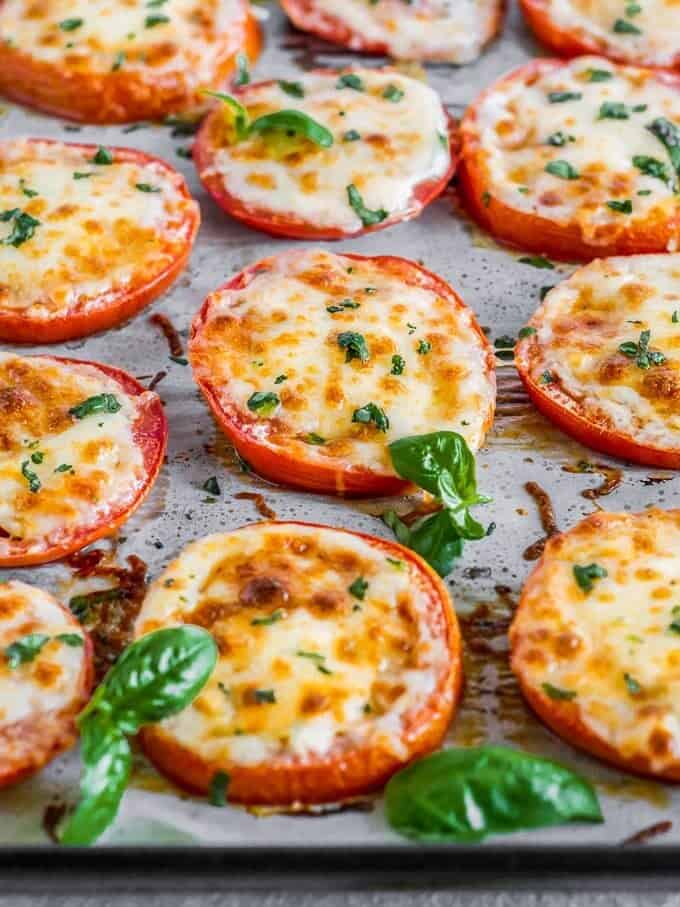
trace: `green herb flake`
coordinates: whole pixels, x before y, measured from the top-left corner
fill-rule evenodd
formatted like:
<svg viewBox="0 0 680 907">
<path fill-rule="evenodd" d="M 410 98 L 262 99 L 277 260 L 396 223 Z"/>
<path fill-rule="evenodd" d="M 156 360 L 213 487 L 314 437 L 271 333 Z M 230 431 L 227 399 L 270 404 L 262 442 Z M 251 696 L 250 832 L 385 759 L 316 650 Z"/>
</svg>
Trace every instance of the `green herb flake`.
<svg viewBox="0 0 680 907">
<path fill-rule="evenodd" d="M 418 343 L 416 350 L 419 355 L 427 355 L 431 350 L 432 346 L 430 341 L 421 339 Z"/>
<path fill-rule="evenodd" d="M 597 120 L 610 119 L 624 120 L 629 118 L 629 113 L 625 104 L 621 102 L 609 101 L 605 101 L 600 105 Z"/>
<path fill-rule="evenodd" d="M 524 326 L 526 327 L 521 328 L 518 335 L 518 339 L 524 339 L 537 333 L 537 329 L 533 327 L 529 326 Z"/>
<path fill-rule="evenodd" d="M 541 385 L 548 385 L 554 383 L 555 380 L 553 374 L 549 370 L 545 370 L 541 375 L 538 382 Z"/>
<path fill-rule="evenodd" d="M 517 262 L 529 265 L 535 268 L 552 270 L 556 267 L 550 260 L 543 256 L 537 255 L 539 256 L 524 256 L 519 258 Z"/>
<path fill-rule="evenodd" d="M 73 171 L 73 180 L 80 180 L 90 178 L 96 174 L 93 172 L 89 172 Z"/>
<path fill-rule="evenodd" d="M 170 17 L 164 14 L 151 14 L 146 17 L 144 21 L 144 27 L 148 29 L 170 22 Z"/>
<path fill-rule="evenodd" d="M 613 78 L 613 74 L 610 70 L 596 69 L 588 69 L 584 74 L 584 76 L 588 82 L 595 83 L 607 81 Z"/>
<path fill-rule="evenodd" d="M 543 690 L 550 699 L 557 701 L 571 701 L 577 697 L 577 693 L 578 692 L 557 687 L 545 681 L 541 686 Z"/>
<path fill-rule="evenodd" d="M 73 472 L 73 467 L 71 464 L 63 463 L 55 467 L 54 472 L 56 473 Z"/>
<path fill-rule="evenodd" d="M 70 647 L 82 647 L 84 644 L 84 640 L 82 636 L 76 633 L 63 633 L 55 636 L 54 639 L 59 641 Z"/>
<path fill-rule="evenodd" d="M 612 30 L 617 34 L 629 34 L 638 35 L 642 34 L 641 30 L 632 23 L 624 19 L 620 18 L 614 22 Z"/>
<path fill-rule="evenodd" d="M 610 209 L 618 213 L 628 214 L 632 213 L 633 208 L 631 199 L 627 199 L 625 200 L 609 200 L 606 204 Z"/>
<path fill-rule="evenodd" d="M 365 580 L 363 576 L 358 576 L 348 588 L 348 592 L 355 598 L 361 601 L 364 600 L 366 592 L 368 589 L 369 583 Z"/>
<path fill-rule="evenodd" d="M 254 392 L 247 401 L 247 406 L 250 411 L 256 413 L 260 416 L 266 417 L 272 414 L 280 402 L 278 395 L 272 392 Z"/>
<path fill-rule="evenodd" d="M 593 590 L 595 581 L 608 576 L 607 570 L 598 564 L 593 563 L 586 565 L 574 565 L 572 569 L 574 578 L 578 586 L 584 593 L 589 594 Z"/>
<path fill-rule="evenodd" d="M 71 32 L 76 30 L 80 28 L 84 23 L 84 19 L 75 17 L 65 19 L 59 22 L 59 27 L 62 31 L 67 32 Z"/>
<path fill-rule="evenodd" d="M 216 477 L 212 476 L 205 481 L 201 487 L 204 491 L 213 496 L 217 497 L 221 495 L 221 489 L 218 481 Z"/>
<path fill-rule="evenodd" d="M 126 55 L 124 51 L 119 51 L 116 55 L 113 62 L 111 67 L 111 71 L 114 72 L 119 71 L 123 66 L 126 60 Z"/>
<path fill-rule="evenodd" d="M 276 609 L 273 613 L 261 618 L 255 618 L 250 622 L 252 626 L 269 626 L 274 624 L 281 620 L 285 617 L 285 612 L 281 609 Z"/>
<path fill-rule="evenodd" d="M 221 808 L 227 806 L 227 796 L 230 777 L 225 771 L 218 771 L 213 776 L 210 783 L 209 800 L 212 806 Z"/>
<path fill-rule="evenodd" d="M 50 639 L 48 635 L 37 633 L 31 633 L 17 640 L 4 649 L 4 653 L 9 669 L 14 670 L 24 664 L 29 663 L 35 659 Z"/>
<path fill-rule="evenodd" d="M 22 193 L 25 197 L 32 198 L 38 196 L 38 192 L 28 187 L 24 178 L 20 178 L 19 182 L 19 186 Z"/>
<path fill-rule="evenodd" d="M 103 413 L 114 414 L 120 411 L 121 405 L 115 396 L 104 392 L 103 394 L 95 395 L 70 408 L 68 411 L 70 415 L 79 420 L 93 414 Z"/>
<path fill-rule="evenodd" d="M 339 77 L 336 83 L 336 88 L 340 89 L 349 88 L 358 91 L 363 92 L 365 88 L 363 81 L 356 73 L 346 73 Z"/>
<path fill-rule="evenodd" d="M 353 411 L 352 419 L 352 423 L 369 424 L 373 423 L 378 431 L 387 432 L 390 425 L 389 419 L 383 409 L 378 406 L 372 401 Z"/>
<path fill-rule="evenodd" d="M 356 358 L 362 363 L 368 362 L 370 358 L 370 352 L 363 334 L 351 331 L 347 331 L 339 334 L 337 338 L 338 347 L 345 351 L 345 362 L 350 362 Z"/>
<path fill-rule="evenodd" d="M 545 168 L 546 172 L 556 177 L 567 180 L 574 180 L 580 177 L 579 171 L 570 163 L 564 160 L 556 160 L 548 163 Z"/>
<path fill-rule="evenodd" d="M 318 434 L 314 432 L 309 432 L 305 437 L 305 442 L 311 445 L 322 446 L 326 444 L 326 439 Z"/>
<path fill-rule="evenodd" d="M 624 672 L 623 677 L 625 683 L 628 691 L 630 695 L 635 696 L 639 695 L 642 691 L 642 688 L 640 684 L 631 674 Z"/>
<path fill-rule="evenodd" d="M 404 96 L 404 91 L 393 84 L 389 84 L 382 93 L 383 98 L 393 103 L 399 102 Z"/>
<path fill-rule="evenodd" d="M 277 376 L 274 381 L 274 385 L 278 385 L 282 383 L 288 379 L 288 375 L 284 373 L 282 373 Z"/>
<path fill-rule="evenodd" d="M 12 246 L 17 248 L 27 241 L 32 238 L 35 233 L 36 228 L 42 223 L 27 213 L 16 208 L 0 213 L 0 222 L 12 222 L 12 228 L 10 234 L 2 240 L 2 244 Z"/>
<path fill-rule="evenodd" d="M 159 193 L 162 191 L 160 187 L 156 187 L 148 183 L 136 183 L 135 188 L 139 191 L 146 193 Z"/>
<path fill-rule="evenodd" d="M 100 145 L 92 159 L 92 163 L 99 165 L 112 165 L 114 161 L 111 151 Z"/>
<path fill-rule="evenodd" d="M 658 351 L 650 351 L 649 346 L 651 335 L 651 330 L 645 330 L 640 333 L 638 342 L 628 341 L 620 344 L 618 350 L 627 357 L 635 360 L 637 367 L 643 370 L 647 370 L 653 366 L 663 365 L 667 360 L 664 354 Z"/>
<path fill-rule="evenodd" d="M 633 165 L 643 174 L 660 180 L 667 184 L 672 182 L 671 175 L 665 163 L 655 158 L 643 155 L 637 155 L 633 157 Z"/>
<path fill-rule="evenodd" d="M 390 374 L 395 375 L 399 375 L 403 374 L 406 364 L 404 358 L 398 354 L 394 354 L 391 359 L 391 367 Z"/>
<path fill-rule="evenodd" d="M 346 188 L 349 203 L 365 227 L 372 226 L 382 222 L 388 217 L 388 212 L 383 208 L 372 210 L 367 208 L 359 191 L 354 184 L 349 184 Z"/>
<path fill-rule="evenodd" d="M 558 103 L 563 103 L 582 99 L 582 92 L 558 91 L 548 93 L 548 101 L 553 104 Z"/>
<path fill-rule="evenodd" d="M 85 594 L 71 597 L 68 603 L 69 608 L 76 618 L 82 622 L 89 614 L 92 609 L 100 604 L 119 600 L 124 597 L 124 594 L 118 586 L 110 589 L 100 590 Z"/>
<path fill-rule="evenodd" d="M 249 84 L 251 80 L 249 69 L 249 61 L 247 55 L 243 53 L 238 53 L 236 57 L 236 74 L 232 83 L 237 87 L 245 86 Z"/>
<path fill-rule="evenodd" d="M 546 144 L 556 147 L 562 147 L 566 145 L 570 142 L 575 142 L 575 137 L 560 130 L 550 134 L 546 139 Z"/>
<path fill-rule="evenodd" d="M 274 704 L 277 702 L 274 689 L 259 689 L 254 691 L 254 699 L 257 704 Z"/>
<path fill-rule="evenodd" d="M 343 142 L 352 142 L 357 141 L 361 139 L 360 133 L 356 130 L 352 129 L 347 131 L 343 134 Z"/>
<path fill-rule="evenodd" d="M 304 86 L 301 82 L 297 81 L 278 80 L 277 84 L 285 93 L 292 97 L 301 98 L 305 96 Z"/>
<path fill-rule="evenodd" d="M 42 486 L 42 484 L 38 476 L 30 467 L 30 460 L 26 460 L 22 462 L 21 469 L 21 473 L 28 483 L 30 493 L 37 493 Z"/>
</svg>

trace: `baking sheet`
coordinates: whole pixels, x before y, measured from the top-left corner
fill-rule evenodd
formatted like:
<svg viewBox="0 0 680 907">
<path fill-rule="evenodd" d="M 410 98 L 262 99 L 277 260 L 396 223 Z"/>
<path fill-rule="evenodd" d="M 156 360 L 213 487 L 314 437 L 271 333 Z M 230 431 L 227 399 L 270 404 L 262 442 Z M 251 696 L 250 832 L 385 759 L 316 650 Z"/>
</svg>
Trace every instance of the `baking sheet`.
<svg viewBox="0 0 680 907">
<path fill-rule="evenodd" d="M 217 430 L 187 368 L 170 360 L 166 340 L 148 318 L 151 312 L 167 313 L 185 340 L 190 322 L 205 296 L 242 267 L 297 243 L 271 239 L 227 219 L 200 187 L 191 163 L 177 154 L 192 138 L 172 137 L 170 129 L 152 125 L 126 134 L 124 127 L 84 127 L 73 133 L 63 122 L 8 105 L 0 118 L 0 138 L 28 135 L 140 148 L 169 160 L 184 173 L 202 208 L 203 223 L 189 268 L 168 294 L 120 330 L 57 346 L 24 348 L 27 353 L 53 353 L 107 362 L 147 378 L 164 369 L 168 374 L 158 386 L 170 423 L 168 461 L 144 507 L 122 528 L 116 558 L 137 554 L 147 562 L 152 579 L 188 542 L 210 532 L 224 531 L 260 518 L 252 501 L 234 498 L 240 492 L 261 493 L 280 519 L 303 519 L 390 537 L 377 516 L 387 502 L 350 502 L 280 489 L 242 471 L 230 447 Z M 524 484 L 535 480 L 551 494 L 560 528 L 568 528 L 597 505 L 580 493 L 601 483 L 601 476 L 563 471 L 583 459 L 620 466 L 571 442 L 535 413 L 521 390 L 512 364 L 499 362 L 499 403 L 495 427 L 478 459 L 481 490 L 494 497 L 483 518 L 496 521 L 496 533 L 481 543 L 469 544 L 448 581 L 467 639 L 465 696 L 448 738 L 452 744 L 471 745 L 485 741 L 502 742 L 562 761 L 592 780 L 598 788 L 606 821 L 604 825 L 573 825 L 490 839 L 503 852 L 534 843 L 569 848 L 598 844 L 616 845 L 644 827 L 672 819 L 680 804 L 680 790 L 613 771 L 562 743 L 528 714 L 507 664 L 505 629 L 521 586 L 532 565 L 521 557 L 524 549 L 543 535 L 537 509 Z M 219 810 L 182 793 L 161 778 L 139 757 L 117 821 L 98 845 L 187 845 L 191 847 L 290 848 L 344 849 L 368 847 L 413 848 L 387 828 L 380 801 L 368 812 L 347 811 L 318 818 L 282 816 L 257 817 L 233 806 Z M 417 220 L 351 241 L 324 245 L 336 251 L 403 255 L 420 261 L 452 283 L 494 337 L 517 333 L 537 304 L 540 288 L 566 276 L 572 267 L 541 270 L 517 262 L 518 256 L 498 247 L 455 210 L 451 190 Z M 51 844 L 42 824 L 47 804 L 76 801 L 80 765 L 75 751 L 57 760 L 35 778 L 0 795 L 0 843 L 7 853 L 13 845 Z M 512 7 L 503 34 L 476 64 L 461 68 L 441 65 L 427 68 L 428 78 L 452 113 L 459 116 L 477 93 L 500 75 L 540 52 Z M 293 78 L 303 67 L 343 65 L 357 58 L 289 28 L 278 6 L 258 5 L 267 44 L 253 77 Z M 680 474 L 626 466 L 621 487 L 599 502 L 608 509 L 635 511 L 651 505 L 680 507 Z M 59 565 L 0 572 L 0 580 L 15 577 L 58 591 L 71 572 Z M 223 494 L 217 503 L 207 503 L 201 485 L 212 475 L 218 475 Z M 680 842 L 680 822 L 646 846 L 657 850 Z"/>
</svg>

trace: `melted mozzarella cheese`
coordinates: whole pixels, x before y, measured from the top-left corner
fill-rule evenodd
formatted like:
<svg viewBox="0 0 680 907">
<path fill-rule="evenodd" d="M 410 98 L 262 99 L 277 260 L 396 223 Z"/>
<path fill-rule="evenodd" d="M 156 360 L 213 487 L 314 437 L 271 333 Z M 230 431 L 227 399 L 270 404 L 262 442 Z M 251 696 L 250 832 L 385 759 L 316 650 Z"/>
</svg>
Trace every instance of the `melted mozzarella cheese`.
<svg viewBox="0 0 680 907">
<path fill-rule="evenodd" d="M 224 50 L 222 45 L 225 34 L 244 26 L 246 14 L 242 0 L 168 0 L 154 7 L 144 0 L 5 0 L 0 9 L 0 39 L 37 60 L 60 65 L 80 72 L 91 71 L 98 73 L 150 71 L 160 73 L 182 69 L 200 82 L 211 78 Z"/>
<path fill-rule="evenodd" d="M 535 382 L 546 370 L 559 381 L 561 387 L 584 411 L 591 420 L 634 438 L 637 442 L 663 448 L 680 448 L 680 254 L 623 257 L 598 260 L 579 270 L 550 292 L 532 321 L 538 332 L 531 339 L 536 342 L 539 353 L 530 363 Z M 636 356 L 627 356 L 618 349 L 622 343 L 639 344 L 641 332 L 650 331 L 649 349 L 663 354 L 666 361 L 640 368 Z"/>
<path fill-rule="evenodd" d="M 386 44 L 391 56 L 402 59 L 443 61 L 455 63 L 471 62 L 478 57 L 483 46 L 493 35 L 499 13 L 499 0 L 416 0 L 407 4 L 400 0 L 315 0 L 311 10 L 306 10 L 301 26 L 314 32 L 316 21 L 330 15 L 350 28 L 357 38 L 351 38 L 348 43 L 349 48 L 360 49 L 366 43 Z"/>
<path fill-rule="evenodd" d="M 204 759 L 250 765 L 274 758 L 304 758 L 371 741 L 404 755 L 403 722 L 426 704 L 451 662 L 441 613 L 437 614 L 420 573 L 410 562 L 389 560 L 386 553 L 361 537 L 327 528 L 290 524 L 262 524 L 202 539 L 187 547 L 148 591 L 136 624 L 137 637 L 166 625 L 193 623 L 211 631 L 221 654 L 208 685 L 188 709 L 162 722 L 163 732 Z M 367 584 L 354 593 L 349 589 L 359 580 Z"/>
<path fill-rule="evenodd" d="M 81 628 L 50 595 L 38 588 L 16 581 L 0 584 L 0 729 L 23 719 L 53 710 L 57 711 L 68 706 L 79 692 L 79 683 L 82 676 L 85 649 L 83 645 L 71 645 L 54 637 L 64 634 L 83 636 Z M 43 634 L 50 638 L 34 658 L 11 669 L 5 652 L 12 644 L 22 640 L 30 634 Z"/>
<path fill-rule="evenodd" d="M 305 97 L 291 97 L 275 82 L 249 86 L 239 98 L 253 118 L 287 108 L 301 111 L 331 131 L 334 142 L 330 148 L 322 148 L 305 139 L 290 139 L 274 133 L 259 134 L 235 144 L 233 134 L 218 121 L 210 139 L 218 145 L 212 167 L 200 175 L 218 174 L 227 192 L 249 207 L 283 215 L 292 215 L 317 227 L 356 231 L 362 229 L 362 219 L 349 203 L 347 187 L 354 184 L 368 210 L 403 215 L 414 210 L 414 190 L 422 182 L 442 178 L 451 164 L 446 114 L 436 93 L 424 83 L 392 71 L 354 70 L 363 85 L 362 91 L 340 85 L 338 73 L 315 72 L 300 79 Z M 359 137 L 349 141 L 346 136 L 358 133 Z"/>
<path fill-rule="evenodd" d="M 527 587 L 511 630 L 512 664 L 524 683 L 546 695 L 543 684 L 549 684 L 568 694 L 586 726 L 627 760 L 639 755 L 648 757 L 655 772 L 680 763 L 680 635 L 671 628 L 680 611 L 680 512 L 651 510 L 639 515 L 596 513 L 547 546 L 545 558 Z M 576 582 L 573 566 L 600 565 L 608 575 L 593 581 L 593 590 L 586 594 Z"/>
<path fill-rule="evenodd" d="M 577 32 L 587 39 L 596 41 L 603 53 L 616 55 L 633 63 L 644 65 L 669 66 L 675 63 L 680 55 L 680 11 L 677 0 L 646 0 L 638 4 L 626 4 L 619 0 L 546 0 L 546 10 L 557 27 Z M 627 6 L 638 8 L 634 15 L 624 15 Z M 616 22 L 627 21 L 628 27 L 622 27 L 615 28 Z"/>
<path fill-rule="evenodd" d="M 480 447 L 494 408 L 495 384 L 489 353 L 478 332 L 472 312 L 435 292 L 416 268 L 407 283 L 402 269 L 394 274 L 374 260 L 357 260 L 321 251 L 291 251 L 264 262 L 245 289 L 221 290 L 212 296 L 207 319 L 191 342 L 190 354 L 198 378 L 213 385 L 224 407 L 237 406 L 255 437 L 298 450 L 301 457 L 328 464 L 330 459 L 392 471 L 387 444 L 399 437 L 446 429 L 460 432 L 474 451 Z M 390 421 L 388 432 L 352 420 L 354 411 L 370 403 L 382 408 Z M 248 401 L 255 392 L 276 393 L 280 404 L 268 415 L 249 412 Z M 351 359 L 340 341 L 348 331 L 362 336 L 366 344 L 368 360 Z"/>
<path fill-rule="evenodd" d="M 477 122 L 466 127 L 478 136 L 487 170 L 487 191 L 518 211 L 540 215 L 562 225 L 576 224 L 587 242 L 609 242 L 618 231 L 644 221 L 657 225 L 678 216 L 679 203 L 673 187 L 679 180 L 666 147 L 648 128 L 657 118 L 665 117 L 680 128 L 680 94 L 674 86 L 664 85 L 652 73 L 634 68 L 618 66 L 598 57 L 582 57 L 556 67 L 550 65 L 528 83 L 526 79 L 503 80 L 479 104 Z M 668 181 L 642 172 L 633 162 L 645 158 L 657 160 L 666 170 Z M 611 79 L 590 82 L 592 71 L 611 73 Z M 610 208 L 609 201 L 617 204 L 630 202 L 631 213 Z M 556 165 L 559 173 L 547 172 Z"/>
<path fill-rule="evenodd" d="M 188 216 L 197 204 L 184 196 L 182 177 L 154 162 L 97 165 L 92 162 L 94 152 L 65 144 L 18 140 L 0 144 L 0 213 L 18 209 L 38 221 L 31 236 L 17 245 L 5 242 L 15 228 L 14 218 L 0 224 L 0 309 L 30 312 L 31 319 L 47 319 L 96 306 L 119 294 L 152 282 L 185 251 L 189 235 Z"/>
<path fill-rule="evenodd" d="M 134 438 L 133 427 L 147 396 L 130 397 L 117 382 L 92 366 L 60 363 L 48 357 L 21 358 L 8 353 L 0 353 L 0 530 L 0 557 L 8 556 L 13 542 L 20 542 L 27 552 L 39 552 L 65 534 L 92 527 L 132 505 L 145 483 L 144 458 Z M 113 394 L 120 405 L 118 412 L 98 412 L 79 419 L 69 414 L 69 409 L 99 394 Z"/>
</svg>

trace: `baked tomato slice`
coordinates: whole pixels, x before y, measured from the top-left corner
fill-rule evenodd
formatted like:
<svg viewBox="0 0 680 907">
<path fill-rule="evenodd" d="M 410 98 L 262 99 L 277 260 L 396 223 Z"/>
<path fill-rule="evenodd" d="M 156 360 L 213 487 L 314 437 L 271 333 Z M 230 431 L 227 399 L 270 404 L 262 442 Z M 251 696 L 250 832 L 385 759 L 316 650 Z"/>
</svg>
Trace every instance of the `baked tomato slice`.
<svg viewBox="0 0 680 907">
<path fill-rule="evenodd" d="M 566 58 L 584 54 L 600 54 L 616 61 L 650 67 L 680 69 L 680 21 L 675 0 L 651 0 L 642 4 L 622 4 L 617 0 L 606 0 L 595 3 L 584 3 L 580 0 L 520 0 L 520 7 L 528 24 L 541 42 L 553 52 Z"/>
<path fill-rule="evenodd" d="M 396 494 L 409 488 L 393 468 L 387 444 L 401 437 L 448 429 L 462 434 L 472 450 L 478 450 L 493 419 L 495 400 L 494 355 L 473 314 L 444 280 L 410 261 L 390 256 L 338 255 L 319 250 L 294 250 L 266 259 L 245 269 L 208 297 L 193 322 L 188 351 L 196 380 L 217 420 L 242 457 L 261 475 L 277 482 L 319 492 L 358 495 Z"/>
<path fill-rule="evenodd" d="M 0 352 L 0 401 L 2 444 L 0 455 L 0 566 L 9 567 L 42 563 L 59 559 L 115 531 L 142 502 L 153 485 L 162 464 L 167 440 L 167 424 L 160 399 L 124 371 L 102 364 L 48 356 L 24 357 Z"/>
<path fill-rule="evenodd" d="M 319 70 L 304 75 L 298 81 L 272 80 L 244 86 L 224 103 L 219 103 L 205 119 L 194 145 L 194 160 L 204 186 L 223 210 L 248 226 L 270 234 L 305 239 L 336 239 L 371 232 L 413 217 L 442 192 L 455 171 L 455 127 L 435 92 L 428 85 L 389 69 L 356 69 L 349 71 Z"/>
<path fill-rule="evenodd" d="M 179 715 L 141 730 L 142 747 L 159 770 L 187 789 L 205 794 L 218 773 L 229 774 L 228 799 L 242 803 L 282 805 L 334 802 L 376 790 L 400 767 L 441 744 L 459 698 L 462 678 L 461 642 L 456 618 L 442 580 L 419 556 L 395 543 L 353 532 L 298 522 L 264 522 L 200 540 L 188 546 L 149 589 L 135 626 L 137 637 L 164 626 L 186 623 L 201 626 L 212 632 L 221 653 L 215 671 L 197 700 Z"/>
<path fill-rule="evenodd" d="M 468 109 L 462 123 L 462 145 L 459 184 L 464 201 L 471 215 L 496 238 L 520 248 L 568 260 L 589 260 L 597 256 L 662 252 L 673 249 L 680 238 L 680 197 L 675 190 L 680 180 L 675 142 L 680 141 L 680 75 L 618 65 L 599 57 L 581 57 L 571 61 L 535 60 L 505 77 L 483 93 Z"/>
<path fill-rule="evenodd" d="M 622 769 L 668 781 L 680 782 L 680 680 L 677 670 L 678 647 L 677 590 L 680 580 L 680 510 L 663 511 L 654 509 L 638 514 L 596 512 L 567 532 L 548 540 L 542 559 L 525 584 L 510 632 L 511 664 L 525 698 L 541 719 L 568 743 Z"/>
<path fill-rule="evenodd" d="M 45 591 L 22 582 L 0 583 L 0 696 L 2 704 L 0 723 L 0 789 L 16 783 L 34 774 L 63 751 L 71 747 L 77 738 L 75 718 L 88 699 L 93 679 L 92 644 L 86 632 L 70 612 Z"/>
<path fill-rule="evenodd" d="M 168 0 L 154 4 L 121 0 L 50 0 L 38 3 L 28 0 L 2 0 L 0 7 L 0 92 L 10 98 L 58 116 L 91 123 L 113 123 L 162 118 L 171 113 L 191 110 L 203 104 L 202 90 L 222 87 L 234 69 L 239 51 L 254 60 L 260 50 L 259 30 L 246 0 L 222 0 L 198 5 L 192 0 Z"/>
<path fill-rule="evenodd" d="M 30 139 L 0 142 L 0 233 L 0 268 L 3 276 L 0 292 L 0 339 L 25 343 L 49 343 L 77 338 L 117 325 L 142 309 L 171 285 L 186 266 L 199 225 L 199 205 L 192 199 L 182 176 L 167 163 L 136 150 Z"/>
<path fill-rule="evenodd" d="M 442 0 L 416 0 L 405 5 L 402 0 L 381 0 L 368 4 L 363 0 L 282 0 L 282 6 L 294 25 L 304 31 L 311 32 L 330 42 L 358 51 L 389 56 L 396 59 L 454 63 L 459 64 L 472 62 L 499 30 L 503 16 L 503 0 L 464 0 L 455 4 Z"/>
<path fill-rule="evenodd" d="M 571 277 L 551 290 L 529 323 L 515 349 L 516 364 L 525 387 L 538 409 L 559 427 L 585 445 L 619 458 L 656 467 L 680 469 L 680 353 L 678 349 L 678 322 L 680 318 L 680 254 L 635 256 L 598 260 L 576 271 Z"/>
</svg>

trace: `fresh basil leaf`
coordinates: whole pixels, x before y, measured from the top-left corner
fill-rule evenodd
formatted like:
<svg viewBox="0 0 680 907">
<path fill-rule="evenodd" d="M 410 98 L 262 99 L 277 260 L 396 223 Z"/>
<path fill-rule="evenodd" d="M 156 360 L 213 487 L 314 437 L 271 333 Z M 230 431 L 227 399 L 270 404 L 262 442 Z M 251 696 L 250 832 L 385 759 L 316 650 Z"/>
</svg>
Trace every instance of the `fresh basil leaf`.
<svg viewBox="0 0 680 907">
<path fill-rule="evenodd" d="M 388 212 L 382 208 L 374 210 L 368 209 L 365 205 L 362 196 L 354 184 L 347 185 L 347 194 L 349 203 L 361 221 L 364 226 L 372 226 L 385 220 L 388 216 Z"/>
<path fill-rule="evenodd" d="M 481 840 L 488 835 L 555 825 L 572 821 L 603 822 L 596 792 L 587 781 L 557 763 L 516 750 L 498 746 L 482 746 L 469 749 L 447 749 L 415 762 L 392 777 L 385 790 L 385 805 L 388 822 L 400 835 L 419 840 L 468 842 Z"/>
<path fill-rule="evenodd" d="M 50 639 L 48 635 L 37 633 L 31 633 L 16 640 L 4 649 L 4 653 L 9 669 L 13 670 L 21 665 L 33 661 Z"/>
<path fill-rule="evenodd" d="M 580 175 L 579 171 L 575 168 L 568 161 L 562 160 L 555 160 L 548 163 L 545 168 L 546 172 L 561 179 L 570 180 L 578 179 Z"/>
<path fill-rule="evenodd" d="M 37 493 L 42 486 L 42 484 L 38 476 L 30 467 L 30 460 L 24 460 L 21 465 L 21 473 L 28 483 L 30 493 Z"/>
<path fill-rule="evenodd" d="M 595 563 L 587 565 L 573 565 L 573 574 L 576 582 L 583 592 L 587 594 L 593 590 L 595 580 L 607 577 L 609 572 L 600 565 Z"/>
<path fill-rule="evenodd" d="M 360 600 L 364 600 L 366 591 L 367 591 L 369 584 L 364 578 L 363 576 L 358 576 L 348 588 L 349 593 L 354 597 Z"/>
<path fill-rule="evenodd" d="M 345 362 L 350 362 L 355 359 L 359 359 L 363 363 L 369 362 L 370 356 L 369 348 L 363 335 L 359 333 L 351 331 L 346 331 L 340 333 L 337 337 L 338 346 L 345 351 Z"/>
<path fill-rule="evenodd" d="M 35 233 L 36 228 L 41 225 L 41 222 L 27 213 L 17 208 L 0 213 L 0 222 L 12 222 L 12 228 L 10 234 L 2 240 L 2 244 L 12 246 L 17 248 L 27 241 L 32 238 Z"/>
<path fill-rule="evenodd" d="M 280 402 L 278 395 L 273 392 L 254 392 L 247 401 L 247 406 L 251 411 L 263 416 L 267 416 L 272 414 Z"/>
<path fill-rule="evenodd" d="M 127 647 L 116 663 L 111 669 L 83 714 L 86 718 L 93 711 L 105 710 L 118 729 L 127 734 L 136 733 L 141 726 L 158 721 L 177 713 L 190 704 L 203 687 L 211 675 L 217 661 L 217 649 L 211 634 L 202 628 L 190 625 L 160 629 L 142 637 Z"/>
<path fill-rule="evenodd" d="M 450 510 L 444 509 L 431 516 L 428 516 L 409 527 L 399 518 L 395 511 L 388 511 L 382 514 L 382 519 L 393 532 L 400 543 L 412 549 L 427 561 L 440 576 L 445 576 L 450 573 L 454 562 L 461 556 L 463 548 L 463 540 Z"/>
<path fill-rule="evenodd" d="M 388 447 L 394 468 L 400 476 L 436 496 L 440 495 L 440 480 L 443 475 L 449 476 L 451 480 L 446 492 L 456 495 L 455 507 L 462 502 L 473 504 L 477 502 L 475 459 L 463 437 L 456 432 L 448 431 L 438 431 L 422 435 L 408 436 L 390 443 Z"/>
<path fill-rule="evenodd" d="M 643 155 L 637 155 L 633 157 L 633 165 L 645 175 L 658 179 L 667 184 L 671 184 L 672 178 L 665 164 L 657 159 Z"/>
<path fill-rule="evenodd" d="M 121 409 L 121 405 L 116 397 L 113 394 L 103 393 L 88 398 L 79 404 L 70 408 L 68 412 L 75 418 L 80 420 L 92 414 L 103 413 L 115 414 Z"/>
<path fill-rule="evenodd" d="M 225 103 L 231 110 L 234 115 L 234 127 L 237 139 L 240 141 L 248 137 L 250 126 L 250 118 L 247 109 L 235 98 L 231 95 L 223 92 L 205 90 L 204 94 L 218 99 Z"/>
<path fill-rule="evenodd" d="M 647 128 L 664 146 L 668 153 L 677 176 L 680 180 L 680 129 L 671 121 L 663 117 L 659 117 L 652 122 Z"/>
<path fill-rule="evenodd" d="M 614 33 L 621 34 L 629 34 L 638 35 L 642 34 L 641 30 L 631 23 L 624 19 L 620 18 L 615 21 L 612 29 Z"/>
<path fill-rule="evenodd" d="M 282 110 L 263 115 L 251 123 L 249 130 L 249 135 L 253 133 L 264 133 L 268 131 L 280 131 L 300 135 L 317 145 L 326 149 L 333 145 L 333 135 L 328 129 L 301 111 L 292 110 Z"/>
<path fill-rule="evenodd" d="M 373 423 L 380 432 L 387 432 L 390 426 L 389 419 L 383 409 L 378 406 L 372 401 L 353 411 L 352 422 L 356 423 L 367 424 Z"/>
<path fill-rule="evenodd" d="M 601 104 L 598 115 L 598 119 L 629 119 L 629 111 L 624 103 L 616 101 L 606 101 Z"/>
</svg>

